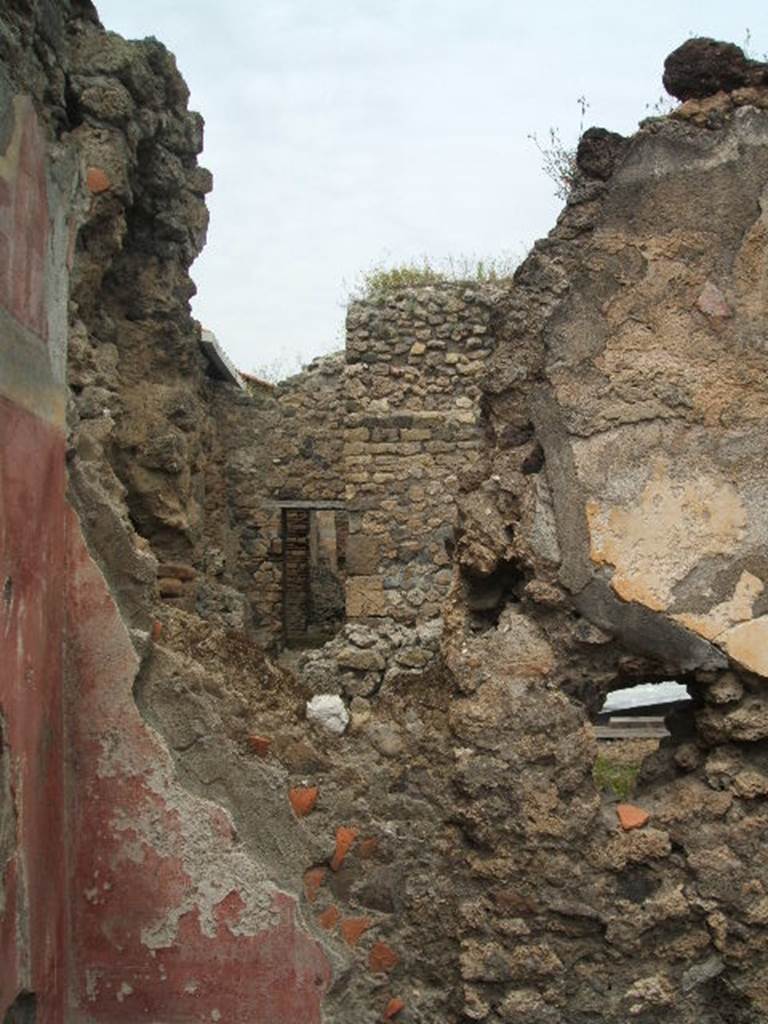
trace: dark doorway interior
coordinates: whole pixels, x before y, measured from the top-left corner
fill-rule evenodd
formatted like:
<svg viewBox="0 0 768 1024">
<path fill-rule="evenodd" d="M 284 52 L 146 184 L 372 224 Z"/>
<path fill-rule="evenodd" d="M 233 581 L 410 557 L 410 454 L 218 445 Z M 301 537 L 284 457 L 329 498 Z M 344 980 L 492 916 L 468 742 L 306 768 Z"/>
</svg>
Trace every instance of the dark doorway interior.
<svg viewBox="0 0 768 1024">
<path fill-rule="evenodd" d="M 284 636 L 287 647 L 320 646 L 335 635 L 343 624 L 345 616 L 345 560 L 347 536 L 347 513 L 339 508 L 283 507 L 284 568 L 283 607 Z"/>
</svg>

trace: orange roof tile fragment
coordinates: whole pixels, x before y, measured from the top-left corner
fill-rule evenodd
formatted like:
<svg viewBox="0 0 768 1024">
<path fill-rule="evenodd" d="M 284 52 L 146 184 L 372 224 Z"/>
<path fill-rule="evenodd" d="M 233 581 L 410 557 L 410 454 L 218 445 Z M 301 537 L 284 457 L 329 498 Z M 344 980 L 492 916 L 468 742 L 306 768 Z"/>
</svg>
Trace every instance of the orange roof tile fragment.
<svg viewBox="0 0 768 1024">
<path fill-rule="evenodd" d="M 651 814 L 636 805 L 621 803 L 616 805 L 616 811 L 621 827 L 626 831 L 641 828 L 648 822 Z"/>
<path fill-rule="evenodd" d="M 93 194 L 97 194 L 105 191 L 110 188 L 110 181 L 107 175 L 103 169 L 96 167 L 89 167 L 86 174 L 86 183 L 89 190 Z"/>
<path fill-rule="evenodd" d="M 376 942 L 369 953 L 368 964 L 372 973 L 385 973 L 391 971 L 399 961 L 399 956 L 393 949 L 383 942 Z"/>
<path fill-rule="evenodd" d="M 330 863 L 332 871 L 338 871 L 341 867 L 357 835 L 357 830 L 353 828 L 345 826 L 341 826 L 337 829 L 336 836 L 336 844 L 335 851 Z"/>
<path fill-rule="evenodd" d="M 313 786 L 311 787 L 294 787 L 289 790 L 289 800 L 296 816 L 301 817 L 308 815 L 315 806 L 319 792 L 318 787 Z"/>
<path fill-rule="evenodd" d="M 334 928 L 340 916 L 339 910 L 334 906 L 329 906 L 326 910 L 321 913 L 318 918 L 318 922 L 322 928 L 329 931 Z"/>
<path fill-rule="evenodd" d="M 315 901 L 318 891 L 324 880 L 327 870 L 323 867 L 309 868 L 304 875 L 304 884 L 307 900 L 311 903 Z"/>
<path fill-rule="evenodd" d="M 357 943 L 361 935 L 370 928 L 373 923 L 371 919 L 366 917 L 358 917 L 343 919 L 340 926 L 341 933 L 349 946 L 354 947 Z"/>
<path fill-rule="evenodd" d="M 392 1019 L 401 1011 L 405 1008 L 405 1003 L 400 997 L 392 997 L 389 1001 L 383 1015 L 383 1020 L 388 1021 Z"/>
<path fill-rule="evenodd" d="M 249 744 L 253 752 L 259 757 L 263 759 L 267 757 L 272 743 L 270 738 L 256 734 L 249 736 Z"/>
</svg>

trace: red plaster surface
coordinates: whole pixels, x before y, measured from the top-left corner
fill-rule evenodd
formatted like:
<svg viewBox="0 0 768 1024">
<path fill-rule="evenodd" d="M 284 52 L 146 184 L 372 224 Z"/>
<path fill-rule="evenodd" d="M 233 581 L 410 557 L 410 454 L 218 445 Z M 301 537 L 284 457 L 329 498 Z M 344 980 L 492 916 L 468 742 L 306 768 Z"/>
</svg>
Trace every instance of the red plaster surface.
<svg viewBox="0 0 768 1024">
<path fill-rule="evenodd" d="M 45 163 L 45 143 L 31 103 L 26 100 L 16 106 L 17 120 L 7 152 L 0 155 L 0 305 L 18 321 L 43 339 L 47 339 L 47 321 L 45 301 L 45 269 L 48 246 L 49 223 Z"/>
<path fill-rule="evenodd" d="M 11 788 L 17 816 L 17 854 L 4 869 L 5 911 L 0 920 L 0 1013 L 24 987 L 38 993 L 38 1024 L 57 1024 L 62 1020 L 65 976 L 64 953 L 64 921 L 65 893 L 61 697 L 64 573 L 64 439 L 60 432 L 0 396 L 0 705 L 5 723 L 6 756 L 10 759 Z M 18 929 L 17 916 L 28 925 Z"/>
<path fill-rule="evenodd" d="M 131 693 L 137 667 L 135 655 L 104 580 L 85 548 L 74 513 L 70 513 L 69 649 L 68 676 L 70 762 L 78 768 L 71 776 L 72 852 L 73 875 L 71 903 L 75 1022 L 129 1022 L 146 1021 L 247 1024 L 319 1024 L 321 1000 L 330 982 L 330 966 L 318 943 L 298 924 L 295 898 L 257 882 L 237 883 L 227 866 L 235 845 L 231 824 L 220 808 L 195 799 L 178 787 L 168 752 L 139 715 Z M 256 896 L 268 903 L 262 926 L 248 926 L 247 909 Z M 210 845 L 201 854 L 194 840 L 202 831 Z M 219 885 L 222 894 L 211 897 L 210 888 Z"/>
<path fill-rule="evenodd" d="M 0 863 L 0 1019 L 21 990 L 36 992 L 38 1024 L 94 1024 L 143 1021 L 167 1024 L 319 1024 L 321 1001 L 331 979 L 330 964 L 318 943 L 300 926 L 296 899 L 264 881 L 260 870 L 237 850 L 232 820 L 222 808 L 193 797 L 178 785 L 168 750 L 140 716 L 131 692 L 138 662 L 105 580 L 88 552 L 75 513 L 65 502 L 65 446 L 62 432 L 0 396 L 0 706 L 3 722 L 3 758 L 9 765 L 11 795 L 16 814 L 16 840 L 7 863 Z M 16 102 L 12 141 L 0 156 L 0 307 L 42 340 L 47 340 L 46 275 L 50 253 L 44 141 L 29 101 Z"/>
</svg>

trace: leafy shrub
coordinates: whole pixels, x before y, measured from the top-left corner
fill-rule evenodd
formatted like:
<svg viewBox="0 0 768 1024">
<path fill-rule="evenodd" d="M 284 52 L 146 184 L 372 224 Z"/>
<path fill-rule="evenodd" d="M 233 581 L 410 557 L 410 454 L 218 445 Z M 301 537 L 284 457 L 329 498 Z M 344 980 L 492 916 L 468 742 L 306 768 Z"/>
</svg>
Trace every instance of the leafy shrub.
<svg viewBox="0 0 768 1024">
<path fill-rule="evenodd" d="M 558 199 L 565 201 L 574 185 L 577 174 L 576 156 L 577 144 L 568 147 L 562 140 L 559 129 L 550 126 L 548 133 L 548 142 L 542 143 L 535 132 L 528 135 L 529 140 L 533 142 L 541 155 L 543 172 L 555 183 L 555 194 Z M 581 94 L 576 101 L 580 111 L 580 119 L 577 139 L 584 133 L 584 123 L 589 104 L 585 96 Z"/>
</svg>

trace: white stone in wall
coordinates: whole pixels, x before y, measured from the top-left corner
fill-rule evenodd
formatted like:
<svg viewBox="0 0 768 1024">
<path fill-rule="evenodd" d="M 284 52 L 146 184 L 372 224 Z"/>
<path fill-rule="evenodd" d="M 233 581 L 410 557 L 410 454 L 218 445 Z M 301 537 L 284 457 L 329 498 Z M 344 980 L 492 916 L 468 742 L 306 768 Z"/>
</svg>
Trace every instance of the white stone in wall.
<svg viewBox="0 0 768 1024">
<path fill-rule="evenodd" d="M 308 720 L 314 722 L 332 733 L 339 735 L 343 734 L 349 722 L 349 713 L 341 697 L 333 694 L 320 694 L 313 697 L 306 705 L 306 712 Z"/>
</svg>

